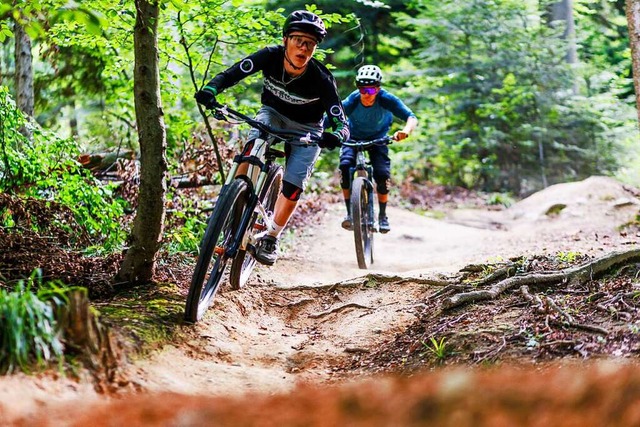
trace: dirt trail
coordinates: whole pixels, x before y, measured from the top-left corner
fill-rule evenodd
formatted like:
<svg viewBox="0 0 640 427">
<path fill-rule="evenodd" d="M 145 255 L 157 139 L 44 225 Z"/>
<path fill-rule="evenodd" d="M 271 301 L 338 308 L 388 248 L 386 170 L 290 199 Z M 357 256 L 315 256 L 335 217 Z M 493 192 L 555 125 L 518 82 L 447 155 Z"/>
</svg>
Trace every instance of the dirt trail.
<svg viewBox="0 0 640 427">
<path fill-rule="evenodd" d="M 617 181 L 604 177 L 593 177 L 584 181 L 552 186 L 525 199 L 505 210 L 459 209 L 447 212 L 442 219 L 434 219 L 399 208 L 388 208 L 392 231 L 385 235 L 375 235 L 375 261 L 371 271 L 392 274 L 444 273 L 457 271 L 466 264 L 543 252 L 566 251 L 579 251 L 594 255 L 621 245 L 633 243 L 636 236 L 621 236 L 618 227 L 634 219 L 640 205 L 637 198 Z M 287 248 L 285 256 L 278 261 L 277 268 L 260 270 L 259 274 L 276 284 L 286 286 L 294 284 L 332 283 L 361 275 L 367 272 L 357 269 L 352 233 L 342 230 L 340 223 L 344 214 L 342 205 L 334 205 L 329 209 L 323 222 L 316 228 L 305 233 Z M 554 207 L 559 212 L 547 214 L 549 210 Z"/>
<path fill-rule="evenodd" d="M 468 227 L 431 219 L 399 209 L 390 209 L 393 231 L 386 235 L 375 235 L 375 269 L 365 270 L 358 269 L 353 246 L 353 234 L 342 229 L 339 224 L 343 214 L 341 206 L 331 206 L 320 226 L 284 242 L 283 255 L 273 268 L 259 266 L 248 287 L 238 292 L 221 292 L 207 317 L 196 327 L 201 338 L 194 340 L 188 348 L 168 348 L 140 364 L 142 382 L 145 388 L 156 391 L 173 391 L 183 393 L 234 394 L 250 391 L 275 392 L 290 390 L 298 382 L 323 382 L 332 380 L 332 372 L 326 370 L 333 362 L 354 352 L 364 351 L 401 330 L 414 319 L 413 309 L 427 290 L 424 286 L 413 284 L 402 285 L 340 286 L 330 291 L 325 287 L 341 282 L 359 284 L 362 277 L 369 273 L 385 275 L 430 276 L 446 269 L 452 271 L 477 257 L 478 243 L 489 254 L 491 237 L 496 231 Z M 351 304 L 338 312 L 316 317 L 321 312 Z"/>
<path fill-rule="evenodd" d="M 369 271 L 358 270 L 353 247 L 353 235 L 340 228 L 342 205 L 331 206 L 319 226 L 284 240 L 282 257 L 273 268 L 258 267 L 248 286 L 239 291 L 222 291 L 204 321 L 195 326 L 198 335 L 184 347 L 170 346 L 134 364 L 133 378 L 145 391 L 214 396 L 231 396 L 254 392 L 270 394 L 289 391 L 300 382 L 322 384 L 344 381 L 331 370 L 333 362 L 370 349 L 404 329 L 415 317 L 415 308 L 431 288 L 409 281 L 400 285 L 362 279 L 368 273 L 425 278 L 454 273 L 467 264 L 528 254 L 573 251 L 596 255 L 635 243 L 637 236 L 622 235 L 617 227 L 634 219 L 640 205 L 634 194 L 612 179 L 594 177 L 582 182 L 551 187 L 503 211 L 461 209 L 450 212 L 442 219 L 433 219 L 397 208 L 388 210 L 393 231 L 386 235 L 375 235 L 375 267 Z M 40 384 L 43 393 L 27 381 L 0 380 L 0 416 L 9 419 L 51 404 L 44 397 L 53 388 L 63 389 L 59 401 L 77 398 L 98 399 L 96 395 L 70 382 Z M 16 399 L 27 402 L 17 410 L 6 403 Z"/>
<path fill-rule="evenodd" d="M 331 206 L 321 225 L 283 244 L 283 255 L 273 268 L 258 267 L 249 287 L 237 292 L 222 292 L 205 320 L 196 327 L 202 339 L 195 340 L 188 348 L 169 348 L 140 364 L 143 385 L 150 390 L 214 394 L 235 394 L 249 391 L 272 392 L 288 390 L 300 381 L 322 382 L 332 380 L 332 373 L 325 368 L 334 360 L 365 348 L 374 348 L 376 344 L 402 330 L 413 318 L 414 307 L 430 289 L 410 282 L 403 286 L 379 284 L 368 286 L 338 287 L 327 292 L 326 286 L 350 280 L 356 284 L 368 273 L 428 278 L 455 272 L 467 264 L 542 252 L 575 251 L 597 255 L 634 242 L 635 236 L 621 236 L 617 227 L 633 219 L 640 205 L 620 183 L 608 178 L 595 177 L 582 182 L 551 187 L 503 211 L 463 210 L 451 212 L 445 220 L 436 220 L 394 207 L 389 210 L 392 232 L 375 236 L 375 269 L 358 270 L 353 245 L 353 235 L 341 228 L 342 206 Z M 319 318 L 311 317 L 323 311 L 347 304 L 357 304 Z M 560 204 L 567 206 L 557 214 L 547 215 L 548 208 Z M 320 290 L 286 290 L 300 286 L 319 286 Z M 261 281 L 267 283 L 267 287 L 255 285 Z"/>
</svg>

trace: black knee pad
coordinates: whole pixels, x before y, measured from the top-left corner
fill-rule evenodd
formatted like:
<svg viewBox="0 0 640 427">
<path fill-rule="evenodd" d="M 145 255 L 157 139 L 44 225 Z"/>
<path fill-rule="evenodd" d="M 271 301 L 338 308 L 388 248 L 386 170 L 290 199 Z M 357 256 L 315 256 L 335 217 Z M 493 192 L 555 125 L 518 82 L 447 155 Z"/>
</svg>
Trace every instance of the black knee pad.
<svg viewBox="0 0 640 427">
<path fill-rule="evenodd" d="M 350 170 L 351 166 L 349 165 L 343 165 L 341 164 L 339 169 L 341 174 L 340 183 L 342 189 L 349 189 L 351 185 L 351 175 Z"/>
<path fill-rule="evenodd" d="M 374 179 L 376 183 L 376 189 L 379 194 L 388 194 L 389 190 L 390 178 L 377 177 Z"/>
<path fill-rule="evenodd" d="M 282 189 L 282 193 L 288 200 L 295 201 L 299 200 L 303 191 L 301 188 L 284 180 Z"/>
</svg>

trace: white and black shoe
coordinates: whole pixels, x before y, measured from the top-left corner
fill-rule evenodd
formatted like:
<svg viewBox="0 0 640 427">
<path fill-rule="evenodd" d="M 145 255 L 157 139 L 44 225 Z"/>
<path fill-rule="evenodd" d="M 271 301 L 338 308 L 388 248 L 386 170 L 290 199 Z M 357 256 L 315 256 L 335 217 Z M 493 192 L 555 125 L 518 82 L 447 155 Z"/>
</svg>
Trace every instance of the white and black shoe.
<svg viewBox="0 0 640 427">
<path fill-rule="evenodd" d="M 385 215 L 384 217 L 379 217 L 379 223 L 378 221 L 379 231 L 384 234 L 389 232 L 390 231 L 390 227 L 388 219 Z"/>
<path fill-rule="evenodd" d="M 278 239 L 275 237 L 270 235 L 266 235 L 260 239 L 255 250 L 254 256 L 256 260 L 262 264 L 270 266 L 274 264 L 278 258 Z"/>
</svg>

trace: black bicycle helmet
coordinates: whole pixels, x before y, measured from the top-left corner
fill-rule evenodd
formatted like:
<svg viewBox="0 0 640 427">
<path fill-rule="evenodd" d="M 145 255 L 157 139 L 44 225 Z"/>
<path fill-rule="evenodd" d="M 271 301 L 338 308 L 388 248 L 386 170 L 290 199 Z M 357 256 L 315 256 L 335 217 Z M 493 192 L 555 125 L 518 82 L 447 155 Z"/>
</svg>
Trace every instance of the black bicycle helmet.
<svg viewBox="0 0 640 427">
<path fill-rule="evenodd" d="M 283 35 L 286 36 L 293 31 L 299 31 L 311 34 L 316 38 L 318 43 L 322 42 L 327 33 L 324 23 L 320 17 L 313 13 L 305 10 L 296 10 L 289 15 L 286 19 L 283 28 Z"/>
<path fill-rule="evenodd" d="M 358 69 L 356 77 L 356 86 L 367 86 L 380 85 L 382 80 L 382 74 L 381 70 L 378 66 L 372 65 L 364 65 Z"/>
</svg>

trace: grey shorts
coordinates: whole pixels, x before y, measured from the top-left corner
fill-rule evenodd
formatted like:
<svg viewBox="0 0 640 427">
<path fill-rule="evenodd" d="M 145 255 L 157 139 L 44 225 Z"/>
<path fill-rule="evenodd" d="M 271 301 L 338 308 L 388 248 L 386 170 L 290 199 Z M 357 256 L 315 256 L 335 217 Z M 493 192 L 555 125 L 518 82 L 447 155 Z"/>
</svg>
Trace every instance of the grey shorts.
<svg viewBox="0 0 640 427">
<path fill-rule="evenodd" d="M 289 151 L 284 173 L 284 180 L 304 190 L 311 175 L 321 150 L 316 144 L 306 144 L 301 142 L 298 144 L 288 142 L 289 147 Z M 262 106 L 255 118 L 258 121 L 276 128 L 287 129 L 309 133 L 314 137 L 319 138 L 322 133 L 322 129 L 321 124 L 303 124 L 289 119 L 270 107 L 266 106 Z M 249 134 L 250 140 L 259 136 L 259 131 L 252 129 Z"/>
</svg>

